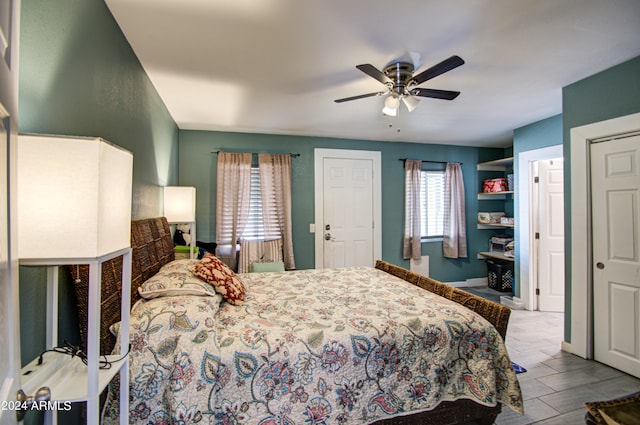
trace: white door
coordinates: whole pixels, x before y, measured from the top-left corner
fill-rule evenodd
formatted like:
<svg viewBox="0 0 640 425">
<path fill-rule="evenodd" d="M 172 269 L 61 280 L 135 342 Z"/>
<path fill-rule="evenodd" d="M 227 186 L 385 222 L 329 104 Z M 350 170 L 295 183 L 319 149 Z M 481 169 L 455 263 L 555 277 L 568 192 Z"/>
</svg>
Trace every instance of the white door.
<svg viewBox="0 0 640 425">
<path fill-rule="evenodd" d="M 564 192 L 563 163 L 562 159 L 538 161 L 538 226 L 537 230 L 538 236 L 538 256 L 537 280 L 538 296 L 537 305 L 539 311 L 564 312 L 564 306 Z"/>
<path fill-rule="evenodd" d="M 314 149 L 315 199 L 315 232 L 316 268 L 334 268 L 356 266 L 374 266 L 376 260 L 381 258 L 382 250 L 381 235 L 381 154 L 376 151 L 357 151 L 334 149 Z"/>
<path fill-rule="evenodd" d="M 365 159 L 348 159 L 324 158 L 324 222 L 322 226 L 324 234 L 324 268 L 334 268 L 356 266 L 373 266 L 375 260 L 373 254 L 374 231 L 373 214 L 373 165 L 371 160 Z"/>
<path fill-rule="evenodd" d="M 19 0 L 0 0 L 0 364 L 0 402 L 15 401 L 20 384 L 20 365 L 18 293 L 17 264 L 17 250 L 15 234 L 15 174 L 14 166 L 16 158 L 18 97 L 17 96 L 18 74 L 17 70 L 18 50 L 18 31 Z M 0 413 L 0 425 L 17 424 L 15 410 L 1 408 Z"/>
<path fill-rule="evenodd" d="M 591 169 L 593 245 L 593 283 L 594 359 L 640 378 L 640 170 L 640 135 L 591 144 Z"/>
</svg>

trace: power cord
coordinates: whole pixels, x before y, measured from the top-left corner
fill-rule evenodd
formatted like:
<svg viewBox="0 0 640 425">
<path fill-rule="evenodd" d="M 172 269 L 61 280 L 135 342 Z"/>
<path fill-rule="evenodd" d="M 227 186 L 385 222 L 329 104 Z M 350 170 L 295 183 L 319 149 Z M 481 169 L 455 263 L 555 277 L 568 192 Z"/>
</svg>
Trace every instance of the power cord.
<svg viewBox="0 0 640 425">
<path fill-rule="evenodd" d="M 79 346 L 75 346 L 64 340 L 63 346 L 43 351 L 40 355 L 37 364 L 42 366 L 43 362 L 44 354 L 48 352 L 54 352 L 71 356 L 72 357 L 79 357 L 86 366 L 88 363 L 87 355 Z M 130 345 L 128 351 L 118 359 L 110 360 L 104 355 L 100 356 L 99 363 L 99 368 L 102 370 L 107 370 L 111 368 L 112 364 L 124 359 L 130 353 Z"/>
</svg>

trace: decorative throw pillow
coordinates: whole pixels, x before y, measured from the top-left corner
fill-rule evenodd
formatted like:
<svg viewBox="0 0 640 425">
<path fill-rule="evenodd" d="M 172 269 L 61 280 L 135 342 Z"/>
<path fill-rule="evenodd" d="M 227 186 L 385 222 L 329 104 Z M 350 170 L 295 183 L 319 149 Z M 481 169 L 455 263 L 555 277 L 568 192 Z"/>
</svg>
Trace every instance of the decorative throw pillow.
<svg viewBox="0 0 640 425">
<path fill-rule="evenodd" d="M 217 292 L 221 294 L 223 298 L 233 305 L 243 305 L 246 290 L 244 284 L 228 266 L 212 254 L 208 253 L 198 262 L 194 268 L 194 274 L 214 286 Z"/>
<path fill-rule="evenodd" d="M 182 295 L 219 296 L 214 287 L 199 278 L 193 274 L 193 268 L 199 260 L 185 260 L 175 260 L 165 265 L 153 276 L 142 284 L 138 289 L 140 296 L 146 299 L 168 296 Z"/>
</svg>

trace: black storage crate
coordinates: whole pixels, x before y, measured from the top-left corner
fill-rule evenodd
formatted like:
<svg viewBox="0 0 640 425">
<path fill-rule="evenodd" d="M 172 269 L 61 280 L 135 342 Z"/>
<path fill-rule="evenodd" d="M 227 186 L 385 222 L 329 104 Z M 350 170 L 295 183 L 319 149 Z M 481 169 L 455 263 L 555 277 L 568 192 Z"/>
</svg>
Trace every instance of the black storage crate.
<svg viewBox="0 0 640 425">
<path fill-rule="evenodd" d="M 485 260 L 488 268 L 488 284 L 489 288 L 502 292 L 512 292 L 514 275 L 514 267 L 512 262 L 503 262 L 492 260 Z"/>
</svg>

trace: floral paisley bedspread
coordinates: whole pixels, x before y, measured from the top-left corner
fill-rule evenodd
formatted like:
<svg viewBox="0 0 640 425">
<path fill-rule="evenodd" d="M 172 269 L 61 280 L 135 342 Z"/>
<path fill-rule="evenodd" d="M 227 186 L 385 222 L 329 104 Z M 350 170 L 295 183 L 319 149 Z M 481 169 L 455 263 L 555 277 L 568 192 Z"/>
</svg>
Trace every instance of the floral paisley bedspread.
<svg viewBox="0 0 640 425">
<path fill-rule="evenodd" d="M 488 406 L 501 402 L 518 412 L 522 412 L 522 398 L 518 382 L 502 339 L 493 326 L 472 311 L 376 269 L 359 267 L 342 269 L 246 274 L 240 275 L 247 288 L 245 304 L 237 307 L 224 302 L 218 306 L 216 297 L 176 296 L 144 300 L 134 306 L 131 318 L 130 391 L 130 424 L 227 424 L 272 425 L 368 424 L 377 420 L 432 409 L 442 401 L 467 398 Z M 117 423 L 117 404 L 111 396 L 104 411 L 104 423 Z"/>
</svg>

